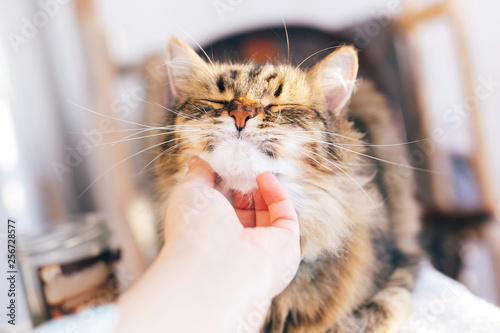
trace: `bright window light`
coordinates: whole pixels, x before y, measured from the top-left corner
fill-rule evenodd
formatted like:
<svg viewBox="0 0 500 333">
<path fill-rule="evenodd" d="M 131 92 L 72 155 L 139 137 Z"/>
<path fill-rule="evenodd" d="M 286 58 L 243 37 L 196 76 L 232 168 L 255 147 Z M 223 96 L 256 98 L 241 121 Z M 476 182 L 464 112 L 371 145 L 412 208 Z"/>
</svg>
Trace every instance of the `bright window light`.
<svg viewBox="0 0 500 333">
<path fill-rule="evenodd" d="M 10 216 L 22 216 L 26 208 L 26 193 L 22 184 L 18 180 L 14 179 L 3 184 L 1 190 L 1 194 L 2 200 Z"/>
<path fill-rule="evenodd" d="M 13 171 L 16 167 L 18 163 L 18 157 L 17 146 L 15 136 L 14 126 L 12 118 L 9 107 L 6 101 L 0 99 L 0 143 L 1 141 L 0 150 L 0 172 L 4 172 Z"/>
</svg>

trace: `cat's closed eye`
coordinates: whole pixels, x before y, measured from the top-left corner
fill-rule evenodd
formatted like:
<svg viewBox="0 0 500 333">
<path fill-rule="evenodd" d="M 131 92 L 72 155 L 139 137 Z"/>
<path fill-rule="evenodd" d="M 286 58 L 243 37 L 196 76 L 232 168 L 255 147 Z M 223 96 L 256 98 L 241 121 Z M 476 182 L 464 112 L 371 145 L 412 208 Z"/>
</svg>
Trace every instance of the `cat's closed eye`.
<svg viewBox="0 0 500 333">
<path fill-rule="evenodd" d="M 280 111 L 281 110 L 281 106 L 277 104 L 271 104 L 266 107 L 266 109 L 270 112 L 275 113 Z"/>
<path fill-rule="evenodd" d="M 225 106 L 229 103 L 225 101 L 213 100 L 206 99 L 202 99 L 201 101 L 207 104 L 211 107 L 215 109 L 221 109 L 225 107 Z"/>
</svg>

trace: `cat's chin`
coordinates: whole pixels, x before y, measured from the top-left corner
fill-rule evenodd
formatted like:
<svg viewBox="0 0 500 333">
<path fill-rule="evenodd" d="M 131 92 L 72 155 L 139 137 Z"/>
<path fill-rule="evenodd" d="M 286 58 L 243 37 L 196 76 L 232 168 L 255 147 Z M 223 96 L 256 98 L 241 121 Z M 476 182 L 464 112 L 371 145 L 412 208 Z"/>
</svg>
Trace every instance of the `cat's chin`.
<svg viewBox="0 0 500 333">
<path fill-rule="evenodd" d="M 277 161 L 258 150 L 254 145 L 247 141 L 236 139 L 219 143 L 213 151 L 203 156 L 220 178 L 220 182 L 219 186 L 223 191 L 236 190 L 244 194 L 253 192 L 257 188 L 256 177 L 266 171 L 279 172 Z"/>
</svg>

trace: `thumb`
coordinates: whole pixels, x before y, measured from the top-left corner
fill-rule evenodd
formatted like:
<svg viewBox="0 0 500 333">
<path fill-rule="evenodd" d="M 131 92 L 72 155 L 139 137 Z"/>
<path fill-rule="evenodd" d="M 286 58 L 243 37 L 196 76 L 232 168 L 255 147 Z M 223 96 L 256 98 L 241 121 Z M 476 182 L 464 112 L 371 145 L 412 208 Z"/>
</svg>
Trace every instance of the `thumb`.
<svg viewBox="0 0 500 333">
<path fill-rule="evenodd" d="M 188 162 L 188 167 L 189 171 L 183 179 L 178 185 L 187 185 L 192 184 L 211 187 L 209 188 L 214 188 L 216 175 L 215 173 L 207 162 L 197 156 L 193 156 Z"/>
<path fill-rule="evenodd" d="M 190 208 L 194 208 L 198 211 L 205 208 L 213 198 L 215 196 L 220 193 L 214 189 L 216 175 L 207 162 L 196 156 L 194 156 L 189 160 L 188 165 L 189 170 L 173 191 L 169 199 L 169 208 L 181 206 Z"/>
</svg>

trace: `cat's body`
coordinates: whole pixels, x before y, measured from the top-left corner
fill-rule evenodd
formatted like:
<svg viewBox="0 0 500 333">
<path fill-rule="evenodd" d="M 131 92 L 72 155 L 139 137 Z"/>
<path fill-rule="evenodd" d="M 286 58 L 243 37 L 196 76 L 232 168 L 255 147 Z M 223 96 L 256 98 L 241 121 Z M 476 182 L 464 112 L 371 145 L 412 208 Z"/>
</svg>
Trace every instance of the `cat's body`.
<svg viewBox="0 0 500 333">
<path fill-rule="evenodd" d="M 248 193 L 254 190 L 256 175 L 269 170 L 276 174 L 294 203 L 299 218 L 303 261 L 295 277 L 287 289 L 274 299 L 262 330 L 268 332 L 395 332 L 408 311 L 415 267 L 419 254 L 416 236 L 418 229 L 417 209 L 412 197 L 412 178 L 404 161 L 405 150 L 400 146 L 385 146 L 399 142 L 391 123 L 385 100 L 369 83 L 362 83 L 349 103 L 357 72 L 357 57 L 353 48 L 343 47 L 307 72 L 285 65 L 207 64 L 182 42 L 173 39 L 166 52 L 174 101 L 168 123 L 175 126 L 176 132 L 167 135 L 158 160 L 158 182 L 163 208 L 171 189 L 186 172 L 186 161 L 194 154 L 207 160 L 219 176 L 218 188 L 230 199 L 233 191 Z M 396 163 L 379 163 L 381 159 Z"/>
<path fill-rule="evenodd" d="M 420 252 L 416 236 L 419 230 L 418 209 L 412 194 L 412 172 L 402 166 L 376 162 L 378 171 L 371 183 L 364 186 L 373 203 L 361 194 L 358 200 L 349 201 L 357 208 L 348 213 L 348 218 L 356 222 L 353 235 L 344 241 L 339 257 L 327 254 L 310 262 L 304 260 L 297 275 L 288 288 L 275 299 L 264 332 L 395 332 L 406 316 L 409 309 L 411 291 Z M 367 134 L 364 138 L 373 145 L 365 154 L 382 159 L 404 164 L 405 147 L 391 145 L 399 141 L 388 111 L 385 98 L 375 91 L 371 83 L 362 83 L 352 97 L 349 106 L 350 119 Z M 359 163 L 375 163 L 372 159 L 365 157 Z M 373 209 L 374 203 L 378 208 L 378 212 Z"/>
</svg>

